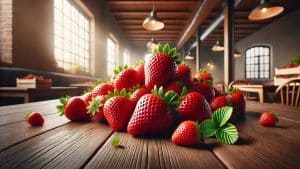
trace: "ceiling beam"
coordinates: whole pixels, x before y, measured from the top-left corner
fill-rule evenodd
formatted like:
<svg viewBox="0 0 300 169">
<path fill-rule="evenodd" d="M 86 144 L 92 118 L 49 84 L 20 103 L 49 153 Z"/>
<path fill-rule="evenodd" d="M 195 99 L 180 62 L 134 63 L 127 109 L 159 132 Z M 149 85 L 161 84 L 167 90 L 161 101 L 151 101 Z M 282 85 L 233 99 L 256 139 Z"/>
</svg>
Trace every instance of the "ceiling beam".
<svg viewBox="0 0 300 169">
<path fill-rule="evenodd" d="M 193 34 L 197 28 L 205 19 L 208 15 L 218 3 L 220 1 L 216 0 L 203 0 L 203 1 L 198 7 L 189 23 L 188 23 L 179 37 L 177 44 L 177 48 L 179 49 L 183 48 L 182 47 L 186 42 Z"/>
<path fill-rule="evenodd" d="M 148 12 L 115 12 L 111 13 L 115 16 L 116 19 L 144 19 L 149 16 L 150 16 L 150 11 Z M 190 13 L 191 12 L 161 12 L 157 11 L 157 16 L 164 20 L 165 19 L 187 19 L 189 17 Z"/>
<path fill-rule="evenodd" d="M 131 34 L 132 35 L 137 34 L 148 35 L 146 34 L 153 35 L 168 35 L 166 34 L 176 35 L 180 33 L 180 31 L 173 31 L 175 30 L 171 31 L 167 31 L 163 30 L 159 31 L 154 31 L 142 30 L 138 30 L 136 31 L 125 31 L 125 33 L 129 35 Z"/>
<path fill-rule="evenodd" d="M 118 19 L 117 21 L 122 25 L 142 25 L 145 18 L 141 18 L 143 19 Z M 186 19 L 167 19 L 165 20 L 164 21 L 165 25 L 182 25 L 182 26 L 186 24 Z"/>
</svg>

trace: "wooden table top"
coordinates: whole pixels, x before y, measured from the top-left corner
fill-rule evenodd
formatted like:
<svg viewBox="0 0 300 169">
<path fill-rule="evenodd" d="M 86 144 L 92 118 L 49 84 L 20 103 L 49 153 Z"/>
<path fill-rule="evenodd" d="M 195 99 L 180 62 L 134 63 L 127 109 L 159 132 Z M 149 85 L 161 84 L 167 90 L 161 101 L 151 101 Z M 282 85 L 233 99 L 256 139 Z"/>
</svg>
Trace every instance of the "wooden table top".
<svg viewBox="0 0 300 169">
<path fill-rule="evenodd" d="M 195 148 L 185 147 L 178 146 L 172 143 L 166 138 L 134 138 L 123 132 L 113 132 L 107 124 L 92 122 L 70 122 L 64 117 L 58 116 L 55 106 L 58 102 L 57 100 L 39 102 L 10 106 L 0 107 L 0 168 L 87 168 L 108 168 L 127 169 L 156 168 L 201 169 L 214 168 L 218 169 L 225 168 L 249 169 L 268 168 L 300 168 L 300 109 L 274 104 L 251 102 L 247 102 L 247 113 L 246 120 L 237 125 L 240 138 L 236 145 L 222 145 L 217 143 L 215 139 L 205 139 L 205 143 Z M 273 111 L 278 113 L 279 117 L 279 122 L 277 126 L 273 128 L 262 127 L 258 123 L 259 114 L 264 111 Z M 44 115 L 45 123 L 43 127 L 30 127 L 24 120 L 25 114 L 30 111 L 40 111 Z M 125 148 L 113 148 L 109 141 L 115 136 L 120 137 L 120 144 Z"/>
</svg>

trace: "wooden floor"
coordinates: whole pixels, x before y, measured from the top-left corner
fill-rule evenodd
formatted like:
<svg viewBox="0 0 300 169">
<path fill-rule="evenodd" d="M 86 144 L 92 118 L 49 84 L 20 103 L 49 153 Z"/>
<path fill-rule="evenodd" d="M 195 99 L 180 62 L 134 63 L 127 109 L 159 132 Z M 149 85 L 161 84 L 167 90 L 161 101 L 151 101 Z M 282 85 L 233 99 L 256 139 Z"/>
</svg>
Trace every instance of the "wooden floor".
<svg viewBox="0 0 300 169">
<path fill-rule="evenodd" d="M 255 102 L 247 102 L 247 115 L 246 120 L 238 125 L 240 135 L 240 139 L 236 145 L 222 145 L 217 143 L 215 139 L 206 139 L 204 144 L 194 148 L 183 147 L 175 145 L 166 138 L 133 138 L 125 133 L 114 132 L 105 124 L 91 122 L 81 123 L 70 122 L 64 117 L 58 116 L 54 106 L 59 102 L 55 100 L 46 101 L 12 106 L 0 107 L 0 169 L 16 168 L 20 169 L 27 168 L 97 168 L 138 169 L 145 168 L 154 169 L 158 168 L 201 169 L 214 168 L 218 169 L 225 168 L 250 169 L 267 168 L 291 168 L 300 169 L 300 109 L 287 107 L 275 104 L 262 104 Z M 258 120 L 260 113 L 267 110 L 279 113 L 279 124 L 273 128 L 266 128 L 259 125 Z M 45 118 L 45 124 L 41 127 L 31 127 L 23 120 L 27 111 L 38 111 L 42 112 Z M 113 148 L 109 141 L 115 136 L 120 137 L 120 144 L 125 148 Z"/>
</svg>

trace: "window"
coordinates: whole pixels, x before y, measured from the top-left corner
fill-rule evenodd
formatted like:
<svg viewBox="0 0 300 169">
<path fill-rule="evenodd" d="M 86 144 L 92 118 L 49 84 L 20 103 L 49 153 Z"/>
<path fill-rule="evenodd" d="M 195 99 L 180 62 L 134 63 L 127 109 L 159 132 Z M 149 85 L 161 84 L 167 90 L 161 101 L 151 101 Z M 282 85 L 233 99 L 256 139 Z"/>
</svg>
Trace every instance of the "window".
<svg viewBox="0 0 300 169">
<path fill-rule="evenodd" d="M 254 46 L 246 50 L 245 75 L 247 79 L 269 79 L 270 77 L 270 47 L 261 45 L 259 46 Z"/>
<path fill-rule="evenodd" d="M 86 71 L 90 71 L 90 21 L 71 1 L 67 0 L 54 0 L 54 50 L 55 58 L 58 64 L 58 67 L 63 67 L 61 68 L 68 69 L 73 67 L 77 68 L 79 67 Z"/>
<path fill-rule="evenodd" d="M 107 75 L 109 76 L 113 76 L 113 71 L 117 66 L 118 47 L 116 40 L 115 41 L 112 37 L 108 37 L 110 38 L 107 38 Z"/>
<path fill-rule="evenodd" d="M 129 54 L 127 50 L 123 50 L 123 60 L 124 64 L 123 62 L 124 66 L 125 64 L 130 65 L 130 58 Z"/>
</svg>

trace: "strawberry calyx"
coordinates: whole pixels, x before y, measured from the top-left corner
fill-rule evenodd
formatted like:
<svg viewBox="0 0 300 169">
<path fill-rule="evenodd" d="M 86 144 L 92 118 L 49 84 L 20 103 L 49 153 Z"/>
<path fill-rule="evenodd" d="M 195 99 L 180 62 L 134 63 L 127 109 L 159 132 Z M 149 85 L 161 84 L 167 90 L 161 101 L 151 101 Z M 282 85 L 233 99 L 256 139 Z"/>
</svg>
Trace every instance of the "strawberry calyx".
<svg viewBox="0 0 300 169">
<path fill-rule="evenodd" d="M 190 68 L 190 66 L 187 62 L 183 61 L 179 64 L 181 64 L 189 68 Z"/>
<path fill-rule="evenodd" d="M 184 98 L 188 91 L 187 87 L 184 85 L 182 89 L 181 93 L 179 97 L 179 100 L 182 100 Z"/>
<path fill-rule="evenodd" d="M 59 103 L 56 107 L 57 111 L 61 114 L 59 114 L 60 116 L 64 115 L 64 109 L 67 103 L 71 97 L 72 96 L 68 96 L 68 95 L 64 97 L 62 97 L 59 99 Z"/>
<path fill-rule="evenodd" d="M 199 69 L 197 73 L 208 73 L 208 72 L 205 68 L 203 69 Z"/>
<path fill-rule="evenodd" d="M 32 112 L 27 112 L 25 117 L 25 121 L 27 121 L 28 118 Z"/>
<path fill-rule="evenodd" d="M 88 113 L 94 116 L 98 111 L 99 113 L 99 107 L 103 106 L 103 96 L 97 96 L 97 97 L 92 99 L 92 101 L 90 101 L 88 107 L 87 105 Z"/>
<path fill-rule="evenodd" d="M 153 94 L 161 98 L 162 99 L 169 105 L 173 108 L 176 109 L 179 105 L 180 104 L 178 99 L 178 95 L 172 90 L 169 91 L 165 93 L 164 94 L 164 90 L 162 86 L 159 88 L 156 87 L 158 86 L 154 86 L 153 90 L 152 91 Z"/>
<path fill-rule="evenodd" d="M 154 48 L 152 52 L 154 55 L 159 53 L 163 53 L 168 55 L 173 58 L 173 59 L 177 64 L 181 63 L 180 54 L 179 55 L 176 51 L 176 48 L 171 48 L 169 44 L 167 43 L 163 46 L 160 44 L 158 44 L 156 48 Z"/>
<path fill-rule="evenodd" d="M 270 111 L 270 115 L 274 118 L 276 123 L 279 121 L 278 116 L 277 118 L 277 113 L 271 112 Z"/>
<path fill-rule="evenodd" d="M 204 78 L 200 78 L 200 80 L 196 79 L 198 78 L 193 78 L 193 81 L 196 82 L 200 82 L 206 84 L 210 86 L 212 86 L 212 80 L 205 80 Z"/>
<path fill-rule="evenodd" d="M 132 93 L 141 88 L 143 87 L 139 84 L 136 84 L 138 85 L 131 87 L 133 88 L 130 88 L 128 93 L 132 94 Z"/>
<path fill-rule="evenodd" d="M 118 96 L 125 97 L 123 98 L 128 98 L 129 100 L 130 96 L 130 93 L 125 91 L 127 90 L 124 88 L 119 92 L 117 89 L 114 89 L 114 92 L 109 91 L 107 96 L 107 100 L 108 100 L 113 97 Z"/>
<path fill-rule="evenodd" d="M 129 67 L 127 64 L 123 66 L 121 66 L 119 65 L 117 69 L 114 70 L 114 74 L 113 79 L 115 79 L 115 78 L 118 74 L 124 70 L 128 69 Z"/>
<path fill-rule="evenodd" d="M 230 87 L 232 88 L 228 88 L 227 91 L 230 95 L 231 94 L 238 92 L 239 91 L 241 91 L 237 88 Z"/>
</svg>

